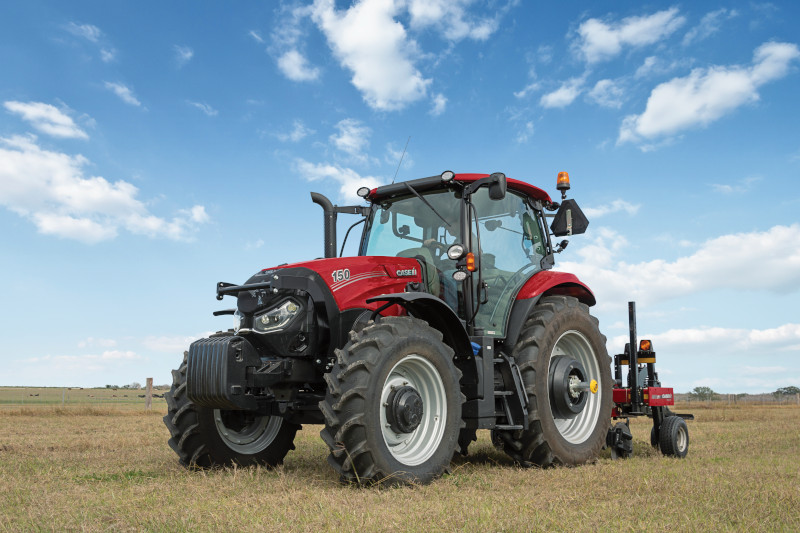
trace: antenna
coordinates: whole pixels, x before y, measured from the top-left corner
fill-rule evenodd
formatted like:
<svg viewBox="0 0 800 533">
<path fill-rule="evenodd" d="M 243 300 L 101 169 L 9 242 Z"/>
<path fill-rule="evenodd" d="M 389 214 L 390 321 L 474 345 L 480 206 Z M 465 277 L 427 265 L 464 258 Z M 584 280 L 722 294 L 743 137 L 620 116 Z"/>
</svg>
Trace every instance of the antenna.
<svg viewBox="0 0 800 533">
<path fill-rule="evenodd" d="M 396 172 L 393 178 L 392 183 L 392 185 L 395 181 L 404 157 L 408 145 L 410 141 L 410 136 L 409 136 L 405 145 L 404 149 L 397 167 Z"/>
</svg>

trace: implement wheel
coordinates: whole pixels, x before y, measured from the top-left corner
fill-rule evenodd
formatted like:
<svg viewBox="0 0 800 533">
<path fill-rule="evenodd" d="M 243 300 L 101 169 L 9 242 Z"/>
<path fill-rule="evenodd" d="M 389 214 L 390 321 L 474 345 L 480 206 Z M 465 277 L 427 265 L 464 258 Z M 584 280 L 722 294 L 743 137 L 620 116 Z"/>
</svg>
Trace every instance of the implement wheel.
<svg viewBox="0 0 800 533">
<path fill-rule="evenodd" d="M 463 398 L 459 383 L 461 373 L 453 364 L 453 351 L 442 342 L 442 334 L 421 320 L 409 317 L 385 317 L 357 332 L 351 332 L 351 339 L 337 354 L 337 361 L 330 373 L 325 376 L 328 386 L 325 399 L 319 404 L 326 422 L 321 436 L 331 451 L 328 460 L 344 482 L 364 484 L 379 483 L 387 484 L 428 483 L 442 474 L 448 466 L 458 444 Z"/>
<path fill-rule="evenodd" d="M 689 441 L 688 428 L 685 422 L 681 417 L 675 416 L 671 416 L 664 419 L 661 425 L 659 436 L 659 446 L 662 453 L 667 456 L 682 458 L 686 456 L 688 452 Z"/>
<path fill-rule="evenodd" d="M 610 361 L 605 344 L 606 338 L 599 332 L 597 319 L 589 314 L 588 307 L 572 297 L 552 296 L 542 298 L 527 320 L 512 354 L 521 371 L 529 403 L 529 430 L 498 432 L 504 450 L 517 462 L 523 465 L 535 464 L 544 467 L 558 464 L 573 465 L 594 461 L 605 443 L 609 428 L 612 405 Z"/>
<path fill-rule="evenodd" d="M 186 466 L 206 467 L 235 465 L 244 466 L 258 464 L 268 466 L 275 466 L 281 463 L 288 452 L 294 449 L 293 440 L 300 426 L 290 423 L 279 417 L 253 414 L 245 411 L 212 409 L 198 406 L 189 400 L 186 393 L 186 374 L 188 353 L 185 353 L 181 368 L 172 371 L 173 381 L 171 389 L 164 395 L 168 405 L 168 414 L 162 418 L 170 433 L 169 445 L 177 453 L 180 463 Z"/>
</svg>

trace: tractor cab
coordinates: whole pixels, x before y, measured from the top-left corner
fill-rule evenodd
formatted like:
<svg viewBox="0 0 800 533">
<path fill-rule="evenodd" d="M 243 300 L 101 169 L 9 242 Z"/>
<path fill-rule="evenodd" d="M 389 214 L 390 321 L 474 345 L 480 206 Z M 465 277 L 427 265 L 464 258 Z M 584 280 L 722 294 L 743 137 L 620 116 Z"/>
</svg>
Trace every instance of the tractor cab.
<svg viewBox="0 0 800 533">
<path fill-rule="evenodd" d="M 509 179 L 500 173 L 490 175 L 446 173 L 442 175 L 374 189 L 361 189 L 360 194 L 371 203 L 359 251 L 360 256 L 392 256 L 418 259 L 423 273 L 423 290 L 441 299 L 464 321 L 487 336 L 504 337 L 507 321 L 515 296 L 534 273 L 551 268 L 553 251 L 548 235 L 545 210 L 557 207 L 544 191 L 525 183 Z"/>
</svg>

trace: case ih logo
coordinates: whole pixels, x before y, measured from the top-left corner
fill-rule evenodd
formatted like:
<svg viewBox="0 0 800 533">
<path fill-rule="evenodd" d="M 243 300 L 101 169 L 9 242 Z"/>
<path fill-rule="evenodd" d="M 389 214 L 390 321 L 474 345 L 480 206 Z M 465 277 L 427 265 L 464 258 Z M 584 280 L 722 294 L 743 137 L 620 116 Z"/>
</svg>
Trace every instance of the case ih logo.
<svg viewBox="0 0 800 533">
<path fill-rule="evenodd" d="M 417 275 L 417 271 L 416 267 L 411 269 L 407 269 L 397 270 L 395 274 L 399 277 L 406 277 L 415 276 Z"/>
<path fill-rule="evenodd" d="M 652 395 L 652 399 L 656 400 L 659 399 L 667 400 L 672 398 L 674 396 L 671 394 L 668 393 L 664 394 L 658 394 Z"/>
</svg>

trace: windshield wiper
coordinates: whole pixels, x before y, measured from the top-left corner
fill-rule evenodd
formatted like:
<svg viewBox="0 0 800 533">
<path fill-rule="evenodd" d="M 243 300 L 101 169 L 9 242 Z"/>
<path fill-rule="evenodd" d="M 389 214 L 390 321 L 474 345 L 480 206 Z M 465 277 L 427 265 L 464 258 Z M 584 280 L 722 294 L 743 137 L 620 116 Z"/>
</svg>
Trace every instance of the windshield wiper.
<svg viewBox="0 0 800 533">
<path fill-rule="evenodd" d="M 447 226 L 447 227 L 452 228 L 452 225 L 423 197 L 407 182 L 405 182 L 406 188 L 414 194 L 418 198 L 440 218 Z"/>
</svg>

